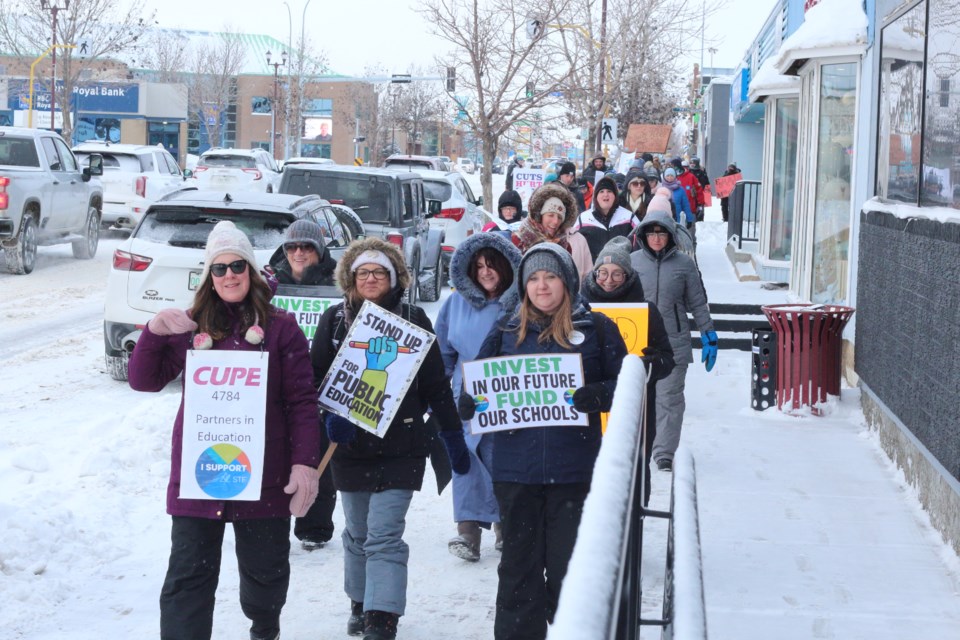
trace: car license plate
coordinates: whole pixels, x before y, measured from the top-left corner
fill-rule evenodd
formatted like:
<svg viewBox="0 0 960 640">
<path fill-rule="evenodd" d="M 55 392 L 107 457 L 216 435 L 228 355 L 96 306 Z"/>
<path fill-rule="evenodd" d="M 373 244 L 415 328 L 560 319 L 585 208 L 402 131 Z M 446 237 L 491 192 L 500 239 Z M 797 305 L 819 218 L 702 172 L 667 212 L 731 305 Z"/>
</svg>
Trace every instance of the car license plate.
<svg viewBox="0 0 960 640">
<path fill-rule="evenodd" d="M 189 274 L 188 285 L 188 289 L 192 291 L 196 290 L 200 283 L 201 271 L 190 271 Z"/>
</svg>

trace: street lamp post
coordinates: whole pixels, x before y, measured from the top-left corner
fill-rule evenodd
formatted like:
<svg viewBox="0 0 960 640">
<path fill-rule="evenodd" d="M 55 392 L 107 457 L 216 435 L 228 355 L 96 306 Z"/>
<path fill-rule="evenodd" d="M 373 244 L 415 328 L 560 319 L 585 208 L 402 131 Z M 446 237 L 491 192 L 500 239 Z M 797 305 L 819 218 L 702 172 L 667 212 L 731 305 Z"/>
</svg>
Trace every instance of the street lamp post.
<svg viewBox="0 0 960 640">
<path fill-rule="evenodd" d="M 276 110 L 279 102 L 278 87 L 278 71 L 279 67 L 287 64 L 287 51 L 281 51 L 281 59 L 278 61 L 273 58 L 269 49 L 266 53 L 267 61 L 267 65 L 273 67 L 274 83 L 273 100 L 271 106 L 271 117 L 270 152 L 275 161 L 276 159 L 275 149 L 276 135 Z"/>
<path fill-rule="evenodd" d="M 45 0 L 41 0 L 41 8 L 51 12 L 52 20 L 52 59 L 50 100 L 51 104 L 50 108 L 51 116 L 50 130 L 54 132 L 55 126 L 56 61 L 57 49 L 57 16 L 60 11 L 64 11 L 69 9 L 69 0 Z M 59 4 L 62 1 L 62 6 Z"/>
</svg>

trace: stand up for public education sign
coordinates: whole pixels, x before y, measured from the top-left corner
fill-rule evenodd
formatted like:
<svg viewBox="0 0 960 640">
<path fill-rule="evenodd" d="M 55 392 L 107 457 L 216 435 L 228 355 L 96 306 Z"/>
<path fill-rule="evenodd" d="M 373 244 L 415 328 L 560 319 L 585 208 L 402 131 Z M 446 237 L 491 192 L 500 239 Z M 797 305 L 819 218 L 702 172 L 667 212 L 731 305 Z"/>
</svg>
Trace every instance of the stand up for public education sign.
<svg viewBox="0 0 960 640">
<path fill-rule="evenodd" d="M 547 426 L 587 426 L 588 416 L 574 409 L 572 398 L 574 391 L 583 385 L 582 359 L 579 353 L 512 356 L 505 356 L 462 363 L 464 388 L 477 402 L 477 411 L 470 423 L 471 433 L 477 435 L 494 431 Z"/>
<path fill-rule="evenodd" d="M 359 427 L 383 437 L 435 339 L 434 335 L 366 300 L 362 306 L 320 387 L 318 403 L 324 408 L 347 419 Z"/>
</svg>

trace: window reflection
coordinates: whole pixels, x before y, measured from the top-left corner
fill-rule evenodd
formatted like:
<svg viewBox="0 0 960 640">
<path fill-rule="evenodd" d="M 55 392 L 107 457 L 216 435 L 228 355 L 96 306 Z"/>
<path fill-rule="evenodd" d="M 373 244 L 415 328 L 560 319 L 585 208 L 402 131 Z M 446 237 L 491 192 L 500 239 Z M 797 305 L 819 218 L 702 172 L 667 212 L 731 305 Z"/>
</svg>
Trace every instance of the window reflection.
<svg viewBox="0 0 960 640">
<path fill-rule="evenodd" d="M 929 24 L 927 44 L 927 92 L 925 104 L 924 152 L 920 199 L 921 204 L 960 208 L 960 95 L 957 90 L 960 86 L 960 55 L 957 48 L 960 43 L 960 23 L 957 18 L 956 0 L 932 0 L 929 15 Z"/>
<path fill-rule="evenodd" d="M 851 206 L 851 169 L 854 151 L 853 143 L 856 100 L 857 65 L 853 63 L 825 65 L 821 66 L 818 147 L 814 230 L 812 301 L 817 302 L 832 302 L 845 300 Z"/>
<path fill-rule="evenodd" d="M 769 257 L 774 260 L 790 260 L 793 222 L 794 196 L 796 177 L 798 127 L 798 112 L 799 100 L 795 98 L 776 100 L 776 130 L 774 156 L 770 248 Z"/>
<path fill-rule="evenodd" d="M 924 67 L 923 61 L 924 41 L 925 5 L 922 3 L 883 29 L 882 38 L 879 127 L 878 177 L 877 192 L 882 198 L 917 203 L 919 180 L 921 116 L 921 97 Z"/>
</svg>

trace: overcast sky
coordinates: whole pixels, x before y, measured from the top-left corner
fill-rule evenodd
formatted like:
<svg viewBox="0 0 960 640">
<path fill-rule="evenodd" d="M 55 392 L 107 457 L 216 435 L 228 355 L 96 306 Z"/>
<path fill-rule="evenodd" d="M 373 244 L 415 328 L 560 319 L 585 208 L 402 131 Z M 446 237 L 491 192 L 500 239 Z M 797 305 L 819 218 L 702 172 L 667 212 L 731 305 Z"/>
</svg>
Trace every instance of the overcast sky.
<svg viewBox="0 0 960 640">
<path fill-rule="evenodd" d="M 306 32 L 317 48 L 326 51 L 333 72 L 361 76 L 367 66 L 380 65 L 389 73 L 404 73 L 411 64 L 426 67 L 432 65 L 434 55 L 444 51 L 445 43 L 431 34 L 430 26 L 415 10 L 419 3 L 415 0 L 310 0 L 306 13 Z M 159 26 L 190 28 L 218 32 L 227 27 L 243 32 L 270 35 L 285 43 L 292 27 L 294 42 L 299 37 L 305 0 L 288 0 L 292 25 L 284 0 L 145 0 L 156 8 Z M 713 67 L 736 67 L 777 0 L 729 0 L 722 14 L 707 24 L 707 38 L 715 38 L 717 51 L 713 56 Z M 700 62 L 700 43 L 698 38 L 687 44 L 693 61 Z M 704 54 L 705 66 L 711 66 L 711 53 Z"/>
</svg>

